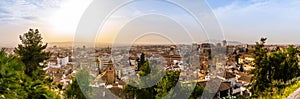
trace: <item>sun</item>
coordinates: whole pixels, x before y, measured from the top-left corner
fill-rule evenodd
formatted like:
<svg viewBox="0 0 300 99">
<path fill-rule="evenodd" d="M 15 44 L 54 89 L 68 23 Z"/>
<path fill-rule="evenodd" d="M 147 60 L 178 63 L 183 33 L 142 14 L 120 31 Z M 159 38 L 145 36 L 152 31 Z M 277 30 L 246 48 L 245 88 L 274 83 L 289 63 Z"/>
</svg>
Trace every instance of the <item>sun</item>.
<svg viewBox="0 0 300 99">
<path fill-rule="evenodd" d="M 75 33 L 78 23 L 81 17 L 85 10 L 89 5 L 92 1 L 93 0 L 66 0 L 57 11 L 50 17 L 49 21 L 53 30 L 60 33 Z"/>
</svg>

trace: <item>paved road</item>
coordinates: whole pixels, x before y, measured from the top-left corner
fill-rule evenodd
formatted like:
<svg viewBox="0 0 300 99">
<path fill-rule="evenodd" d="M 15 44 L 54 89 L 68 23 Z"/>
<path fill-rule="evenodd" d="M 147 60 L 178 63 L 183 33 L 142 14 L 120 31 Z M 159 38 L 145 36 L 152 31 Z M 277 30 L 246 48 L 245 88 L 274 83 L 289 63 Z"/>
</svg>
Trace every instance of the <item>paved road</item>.
<svg viewBox="0 0 300 99">
<path fill-rule="evenodd" d="M 286 98 L 287 99 L 300 99 L 300 88 L 298 88 L 298 89 Z"/>
</svg>

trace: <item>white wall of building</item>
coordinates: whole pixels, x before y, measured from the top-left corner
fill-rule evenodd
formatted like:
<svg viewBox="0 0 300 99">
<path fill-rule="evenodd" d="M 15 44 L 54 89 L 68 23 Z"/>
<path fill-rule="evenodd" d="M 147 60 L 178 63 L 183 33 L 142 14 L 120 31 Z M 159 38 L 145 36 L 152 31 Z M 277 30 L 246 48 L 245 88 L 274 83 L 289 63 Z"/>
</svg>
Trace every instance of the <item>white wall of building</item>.
<svg viewBox="0 0 300 99">
<path fill-rule="evenodd" d="M 69 61 L 69 57 L 65 57 L 63 58 L 57 58 L 57 61 L 58 65 L 63 66 L 67 65 L 67 64 Z"/>
</svg>

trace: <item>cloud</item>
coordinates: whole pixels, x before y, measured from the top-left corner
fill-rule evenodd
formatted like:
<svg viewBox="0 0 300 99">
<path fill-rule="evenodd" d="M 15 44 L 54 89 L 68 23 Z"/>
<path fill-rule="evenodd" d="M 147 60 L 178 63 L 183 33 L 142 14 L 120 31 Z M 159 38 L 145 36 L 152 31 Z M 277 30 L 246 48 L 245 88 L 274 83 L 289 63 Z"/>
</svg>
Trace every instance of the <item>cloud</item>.
<svg viewBox="0 0 300 99">
<path fill-rule="evenodd" d="M 0 14 L 0 20 L 3 21 L 7 21 L 11 16 L 3 14 Z"/>
<path fill-rule="evenodd" d="M 21 17 L 22 19 L 27 20 L 32 20 L 39 19 L 37 17 L 29 16 L 24 16 L 26 17 Z"/>
<path fill-rule="evenodd" d="M 3 14 L 9 14 L 9 12 L 3 9 L 0 9 L 0 13 Z"/>
<path fill-rule="evenodd" d="M 2 0 L 0 3 L 0 20 L 6 20 L 5 22 L 10 23 L 18 22 L 18 23 L 22 22 L 26 23 L 27 22 L 34 22 L 41 19 L 45 17 L 47 17 L 48 13 L 50 13 L 55 9 L 59 8 L 60 4 L 61 4 L 62 0 Z M 2 22 L 4 21 L 0 21 Z"/>
<path fill-rule="evenodd" d="M 286 1 L 278 0 L 253 0 L 251 1 L 235 1 L 228 5 L 215 8 L 214 11 L 217 17 L 222 25 L 224 29 L 225 35 L 231 39 L 236 40 L 240 40 L 245 42 L 250 43 L 262 36 L 266 36 L 272 39 L 270 41 L 272 43 L 283 43 L 300 42 L 294 35 L 299 35 L 298 33 L 300 30 L 298 26 L 300 25 L 300 13 L 297 12 L 300 10 L 300 0 L 284 0 Z"/>
</svg>

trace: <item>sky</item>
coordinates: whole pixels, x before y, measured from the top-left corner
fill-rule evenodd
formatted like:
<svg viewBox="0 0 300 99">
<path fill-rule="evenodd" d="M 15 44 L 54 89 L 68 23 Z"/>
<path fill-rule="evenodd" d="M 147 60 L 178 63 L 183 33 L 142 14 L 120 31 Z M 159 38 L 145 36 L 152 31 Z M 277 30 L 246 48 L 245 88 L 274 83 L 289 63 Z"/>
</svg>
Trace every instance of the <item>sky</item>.
<svg viewBox="0 0 300 99">
<path fill-rule="evenodd" d="M 224 40 L 239 41 L 245 43 L 253 43 L 259 40 L 260 37 L 267 37 L 270 44 L 299 44 L 300 28 L 300 1 L 298 0 L 207 0 L 208 3 L 223 31 Z M 14 46 L 20 42 L 18 36 L 28 31 L 29 28 L 39 29 L 43 37 L 45 42 L 66 42 L 73 41 L 77 27 L 82 15 L 88 7 L 92 0 L 0 0 L 0 41 L 1 46 Z M 103 25 L 102 29 L 98 34 L 96 40 L 100 42 L 109 42 L 123 38 L 130 38 L 130 35 L 118 34 L 122 32 L 133 33 L 150 26 L 157 27 L 152 29 L 167 29 L 152 31 L 153 32 L 159 31 L 167 33 L 166 36 L 171 35 L 184 38 L 192 37 L 194 42 L 200 42 L 205 40 L 206 36 L 201 37 L 206 33 L 199 33 L 205 31 L 205 29 L 198 28 L 202 26 L 195 21 L 191 15 L 184 10 L 173 5 L 162 1 L 156 0 L 149 1 L 145 0 L 145 2 L 135 2 L 124 6 L 113 13 L 112 14 Z M 185 37 L 183 36 L 187 34 L 181 34 L 178 32 L 186 32 L 186 29 L 190 30 L 189 36 Z M 152 16 L 138 17 L 143 15 L 146 13 L 155 13 L 157 14 Z M 172 32 L 175 26 L 178 33 L 169 34 L 166 32 Z M 152 21 L 143 21 L 143 18 L 156 19 Z M 198 6 L 194 2 L 190 2 L 191 6 Z M 155 15 L 165 15 L 167 17 L 160 16 Z M 159 42 L 162 40 L 151 40 Z M 179 28 L 183 25 L 186 28 Z M 164 18 L 166 18 L 172 19 L 170 20 Z"/>
</svg>

